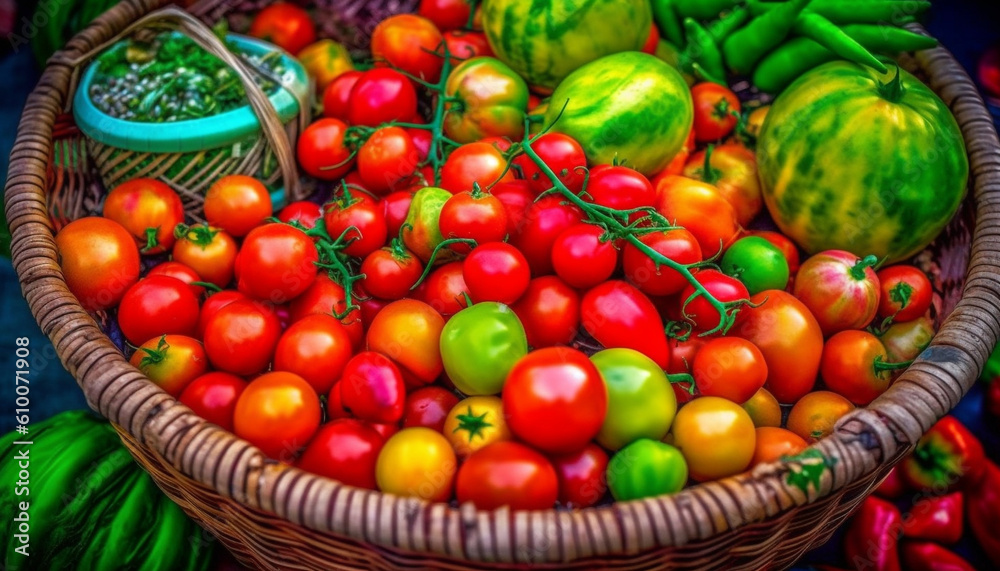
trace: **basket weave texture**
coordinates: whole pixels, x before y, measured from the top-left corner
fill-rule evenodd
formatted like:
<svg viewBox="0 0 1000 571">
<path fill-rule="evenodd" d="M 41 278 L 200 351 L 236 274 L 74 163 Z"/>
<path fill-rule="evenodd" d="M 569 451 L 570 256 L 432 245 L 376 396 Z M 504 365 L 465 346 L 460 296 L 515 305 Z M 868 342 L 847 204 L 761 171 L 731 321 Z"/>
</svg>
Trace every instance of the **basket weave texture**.
<svg viewBox="0 0 1000 571">
<path fill-rule="evenodd" d="M 198 417 L 134 369 L 67 289 L 58 262 L 52 231 L 61 224 L 59 213 L 50 218 L 50 203 L 60 199 L 96 207 L 103 191 L 93 170 L 83 163 L 70 168 L 53 161 L 73 129 L 63 112 L 72 95 L 73 58 L 93 49 L 162 3 L 156 0 L 125 0 L 76 37 L 49 64 L 25 108 L 18 131 L 6 187 L 6 212 L 13 235 L 13 263 L 33 314 L 84 391 L 91 406 L 115 424 L 127 446 L 164 491 L 247 565 L 268 569 L 397 568 L 493 569 L 507 567 L 733 569 L 782 568 L 828 537 L 933 423 L 953 408 L 975 380 L 1000 334 L 1000 144 L 991 119 L 971 80 L 943 47 L 916 54 L 915 64 L 956 115 L 970 155 L 972 192 L 963 213 L 919 261 L 936 274 L 936 312 L 944 323 L 930 346 L 880 399 L 840 420 L 833 434 L 811 447 L 816 456 L 759 466 L 749 473 L 683 490 L 679 494 L 575 511 L 476 511 L 470 504 L 457 507 L 356 489 L 270 461 L 248 443 Z M 788 475 L 815 468 L 817 461 L 826 465 L 816 485 L 792 486 Z M 238 6 L 207 0 L 191 9 L 194 13 L 218 15 Z"/>
</svg>

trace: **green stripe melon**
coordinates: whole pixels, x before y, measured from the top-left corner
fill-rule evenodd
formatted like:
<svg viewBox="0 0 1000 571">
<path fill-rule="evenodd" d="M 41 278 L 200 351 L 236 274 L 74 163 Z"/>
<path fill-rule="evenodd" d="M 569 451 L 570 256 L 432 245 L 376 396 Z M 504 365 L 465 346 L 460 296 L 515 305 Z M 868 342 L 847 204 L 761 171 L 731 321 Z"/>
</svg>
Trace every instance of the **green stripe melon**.
<svg viewBox="0 0 1000 571">
<path fill-rule="evenodd" d="M 639 50 L 648 38 L 652 24 L 652 11 L 648 0 L 483 0 L 482 5 L 483 25 L 486 36 L 495 55 L 525 78 L 533 86 L 552 89 L 571 72 L 585 64 L 606 55 L 624 51 Z"/>
<path fill-rule="evenodd" d="M 639 52 L 623 52 L 603 57 L 580 68 L 564 79 L 550 99 L 545 122 L 552 125 L 552 131 L 569 135 L 581 144 L 591 165 L 609 164 L 616 160 L 649 176 L 661 171 L 677 153 L 685 142 L 693 124 L 693 105 L 690 90 L 679 72 L 667 63 L 651 55 Z"/>
<path fill-rule="evenodd" d="M 931 90 L 908 72 L 892 68 L 885 74 L 854 64 L 841 61 L 824 64 L 801 76 L 777 98 L 765 120 L 758 143 L 758 162 L 765 202 L 778 227 L 810 254 L 829 249 L 844 249 L 860 256 L 873 254 L 890 263 L 905 259 L 921 251 L 938 235 L 955 214 L 966 193 L 969 165 L 962 134 L 947 105 Z"/>
</svg>

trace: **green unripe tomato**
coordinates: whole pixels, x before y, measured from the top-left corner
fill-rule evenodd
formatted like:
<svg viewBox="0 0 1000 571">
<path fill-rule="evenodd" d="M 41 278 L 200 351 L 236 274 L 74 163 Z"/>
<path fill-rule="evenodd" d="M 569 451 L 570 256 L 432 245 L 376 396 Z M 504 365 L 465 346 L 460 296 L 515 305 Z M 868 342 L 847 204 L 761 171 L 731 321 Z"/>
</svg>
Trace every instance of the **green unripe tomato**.
<svg viewBox="0 0 1000 571">
<path fill-rule="evenodd" d="M 751 295 L 770 289 L 784 290 L 788 283 L 790 273 L 787 260 L 779 248 L 764 238 L 757 236 L 750 236 L 737 240 L 724 254 L 720 266 L 723 273 L 738 279 L 745 285 Z"/>
<path fill-rule="evenodd" d="M 688 471 L 686 461 L 678 449 L 668 444 L 656 440 L 640 439 L 617 452 L 609 462 L 606 473 L 609 488 L 616 501 L 627 501 L 676 493 L 683 488 L 688 478 Z"/>
<path fill-rule="evenodd" d="M 665 374 L 652 359 L 635 350 L 626 348 L 614 348 L 601 351 L 592 356 L 591 360 L 600 372 L 608 391 L 608 409 L 605 421 L 596 438 L 597 442 L 607 449 L 614 452 L 641 438 L 662 439 L 669 430 L 677 410 L 676 395 Z"/>
<path fill-rule="evenodd" d="M 525 331 L 516 314 L 506 305 L 494 302 L 482 302 L 457 312 L 446 324 L 441 334 L 440 345 L 444 369 L 457 389 L 467 395 L 495 395 L 500 393 L 509 372 L 516 362 L 527 354 L 528 349 Z"/>
</svg>

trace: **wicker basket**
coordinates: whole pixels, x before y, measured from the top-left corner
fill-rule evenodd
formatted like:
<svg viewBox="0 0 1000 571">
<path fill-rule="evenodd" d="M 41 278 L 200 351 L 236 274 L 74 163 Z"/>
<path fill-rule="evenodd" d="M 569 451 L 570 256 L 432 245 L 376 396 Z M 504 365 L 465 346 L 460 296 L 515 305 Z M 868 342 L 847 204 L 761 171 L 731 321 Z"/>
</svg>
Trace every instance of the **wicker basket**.
<svg viewBox="0 0 1000 571">
<path fill-rule="evenodd" d="M 674 495 L 575 511 L 478 511 L 470 505 L 456 507 L 355 489 L 270 461 L 248 443 L 202 420 L 142 376 L 122 355 L 68 291 L 57 261 L 49 205 L 60 197 L 79 202 L 99 198 L 102 190 L 92 170 L 82 163 L 69 168 L 53 159 L 74 129 L 61 112 L 72 96 L 73 59 L 107 40 L 160 4 L 155 0 L 125 0 L 78 36 L 49 64 L 25 108 L 14 147 L 6 190 L 6 211 L 13 235 L 13 262 L 33 314 L 53 342 L 65 367 L 77 378 L 92 407 L 114 422 L 126 444 L 163 490 L 248 565 L 272 569 L 359 568 L 405 568 L 490 569 L 525 566 L 630 569 L 781 568 L 826 539 L 936 419 L 947 413 L 970 387 L 1000 334 L 1000 145 L 990 117 L 972 82 L 944 48 L 917 54 L 914 62 L 956 115 L 970 153 L 972 193 L 964 212 L 919 260 L 937 273 L 935 306 L 943 324 L 931 345 L 882 398 L 840 420 L 834 432 L 797 459 L 761 466 L 746 474 L 690 488 Z M 231 4 L 205 0 L 197 13 L 218 13 Z M 794 476 L 804 471 L 816 477 L 810 484 Z"/>
</svg>

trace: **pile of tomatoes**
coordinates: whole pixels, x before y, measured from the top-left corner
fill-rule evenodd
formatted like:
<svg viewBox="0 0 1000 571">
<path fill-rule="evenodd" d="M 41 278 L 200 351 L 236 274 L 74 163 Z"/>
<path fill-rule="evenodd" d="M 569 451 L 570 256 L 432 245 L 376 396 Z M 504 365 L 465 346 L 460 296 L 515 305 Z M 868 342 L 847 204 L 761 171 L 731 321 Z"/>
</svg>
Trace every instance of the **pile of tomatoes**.
<svg viewBox="0 0 1000 571">
<path fill-rule="evenodd" d="M 752 139 L 767 107 L 742 111 L 736 94 L 716 84 L 694 85 L 695 124 L 686 147 L 663 172 L 649 178 L 625 165 L 590 164 L 577 140 L 554 131 L 523 138 L 524 125 L 491 113 L 482 121 L 435 130 L 436 117 L 420 115 L 418 100 L 437 105 L 432 87 L 458 73 L 500 77 L 479 31 L 441 32 L 439 28 L 465 26 L 469 12 L 433 16 L 442 2 L 423 2 L 421 15 L 394 16 L 377 27 L 372 43 L 376 61 L 392 64 L 341 74 L 324 90 L 324 115 L 303 132 L 296 149 L 300 166 L 311 177 L 337 183 L 328 201 L 293 203 L 275 213 L 265 185 L 248 176 L 225 176 L 205 195 L 203 224 L 189 224 L 177 193 L 158 180 L 134 179 L 109 192 L 102 215 L 72 221 L 56 237 L 66 282 L 88 312 L 112 311 L 140 371 L 198 414 L 247 440 L 272 458 L 358 487 L 437 501 L 473 502 L 479 508 L 549 509 L 557 504 L 578 507 L 676 492 L 689 483 L 719 479 L 800 451 L 831 431 L 838 418 L 879 395 L 933 337 L 930 281 L 918 268 L 905 264 L 878 269 L 878 260 L 841 251 L 823 252 L 802 261 L 796 245 L 776 231 L 747 231 L 762 209 Z M 470 106 L 502 106 L 507 83 L 482 81 Z M 469 47 L 450 46 L 450 53 L 482 57 L 478 66 L 450 65 L 434 49 L 457 36 Z M 626 232 L 603 223 L 598 213 L 624 217 Z M 533 94 L 529 106 L 545 105 Z"/>
</svg>

